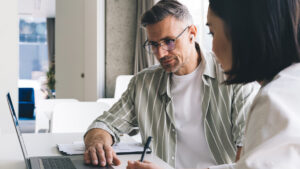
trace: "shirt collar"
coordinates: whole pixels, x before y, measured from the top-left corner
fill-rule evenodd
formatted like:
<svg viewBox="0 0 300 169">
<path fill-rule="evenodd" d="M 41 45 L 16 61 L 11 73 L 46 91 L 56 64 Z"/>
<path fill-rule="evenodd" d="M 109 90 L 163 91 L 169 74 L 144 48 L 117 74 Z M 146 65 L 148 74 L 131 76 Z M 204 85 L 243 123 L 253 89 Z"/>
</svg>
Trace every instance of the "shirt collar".
<svg viewBox="0 0 300 169">
<path fill-rule="evenodd" d="M 163 68 L 163 74 L 161 86 L 159 90 L 160 95 L 162 95 L 166 94 L 170 97 L 171 97 L 170 92 L 170 78 L 172 74 L 173 73 L 167 73 Z"/>
<path fill-rule="evenodd" d="M 203 62 L 204 68 L 203 75 L 207 76 L 211 78 L 216 78 L 215 63 L 215 61 L 213 57 L 215 57 L 213 53 L 212 52 L 208 52 L 200 49 L 200 45 L 196 42 L 195 47 L 196 45 L 196 49 L 198 53 L 201 53 L 201 62 Z"/>
<path fill-rule="evenodd" d="M 204 67 L 203 76 L 206 76 L 212 78 L 216 78 L 215 63 L 214 57 L 213 53 L 200 50 L 200 46 L 196 41 L 195 46 L 198 53 L 201 53 L 201 60 L 200 64 L 203 62 Z M 159 90 L 160 95 L 162 95 L 167 94 L 170 98 L 171 96 L 170 92 L 171 86 L 171 81 L 170 79 L 172 75 L 172 73 L 167 73 L 164 69 L 163 71 L 164 75 L 163 76 L 161 86 Z"/>
</svg>

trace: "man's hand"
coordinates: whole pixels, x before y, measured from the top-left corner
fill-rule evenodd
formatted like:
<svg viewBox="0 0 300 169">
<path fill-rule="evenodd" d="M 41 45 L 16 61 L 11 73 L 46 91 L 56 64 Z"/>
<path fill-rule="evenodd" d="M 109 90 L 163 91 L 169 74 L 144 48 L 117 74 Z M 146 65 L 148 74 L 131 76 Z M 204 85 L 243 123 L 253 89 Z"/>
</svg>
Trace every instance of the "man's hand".
<svg viewBox="0 0 300 169">
<path fill-rule="evenodd" d="M 128 164 L 126 169 L 162 169 L 160 168 L 154 164 L 150 162 L 146 161 L 142 162 L 138 161 L 128 161 Z"/>
<path fill-rule="evenodd" d="M 84 139 L 86 149 L 84 155 L 84 160 L 86 164 L 90 164 L 103 166 L 115 164 L 113 165 L 120 165 L 121 163 L 111 146 L 113 142 L 112 136 L 107 132 L 105 130 L 99 129 L 91 129 L 86 135 Z"/>
</svg>

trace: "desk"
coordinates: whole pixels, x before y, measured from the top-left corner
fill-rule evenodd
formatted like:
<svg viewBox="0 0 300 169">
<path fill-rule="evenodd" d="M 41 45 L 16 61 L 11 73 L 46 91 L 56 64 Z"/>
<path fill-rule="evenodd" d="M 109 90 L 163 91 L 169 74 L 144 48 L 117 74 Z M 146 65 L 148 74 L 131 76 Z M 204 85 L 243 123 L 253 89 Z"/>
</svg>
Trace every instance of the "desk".
<svg viewBox="0 0 300 169">
<path fill-rule="evenodd" d="M 27 150 L 29 156 L 33 157 L 34 156 L 54 156 L 61 155 L 57 149 L 56 146 L 57 143 L 71 143 L 75 141 L 80 141 L 83 137 L 83 133 L 42 133 L 40 134 L 23 134 L 23 136 Z M 20 147 L 17 140 L 17 137 L 11 134 L 10 137 L 5 137 L 4 140 L 0 141 L 1 145 L 0 162 L 0 168 L 15 169 L 26 169 L 23 159 Z M 140 155 L 119 155 L 120 160 L 122 162 L 120 166 L 114 166 L 115 169 L 125 169 L 127 165 L 127 160 L 138 160 L 140 157 Z M 153 154 L 147 154 L 145 158 L 147 160 L 155 163 L 163 168 L 168 169 L 173 168 Z M 5 143 L 6 141 L 6 146 L 1 143 Z M 6 155 L 3 154 L 6 153 Z"/>
<path fill-rule="evenodd" d="M 16 134 L 9 134 L 5 133 L 7 134 L 1 134 L 0 137 L 0 168 L 3 169 L 25 169 L 25 164 L 24 160 L 18 139 Z"/>
</svg>

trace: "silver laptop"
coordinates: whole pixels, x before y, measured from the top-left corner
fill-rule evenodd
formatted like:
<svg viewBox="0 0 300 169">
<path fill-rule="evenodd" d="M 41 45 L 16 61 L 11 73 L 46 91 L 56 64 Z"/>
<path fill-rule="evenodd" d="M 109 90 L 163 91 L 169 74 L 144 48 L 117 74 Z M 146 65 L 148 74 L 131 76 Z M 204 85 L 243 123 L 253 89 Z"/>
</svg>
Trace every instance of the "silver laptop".
<svg viewBox="0 0 300 169">
<path fill-rule="evenodd" d="M 98 166 L 87 165 L 85 164 L 83 159 L 83 155 L 71 156 L 64 156 L 34 157 L 28 157 L 27 151 L 24 142 L 20 129 L 18 121 L 11 99 L 9 92 L 7 95 L 7 99 L 9 107 L 13 121 L 16 131 L 21 148 L 26 165 L 27 169 L 88 169 L 92 168 L 93 169 L 97 168 L 102 169 L 113 169 L 113 167 L 111 166 L 102 167 Z"/>
</svg>

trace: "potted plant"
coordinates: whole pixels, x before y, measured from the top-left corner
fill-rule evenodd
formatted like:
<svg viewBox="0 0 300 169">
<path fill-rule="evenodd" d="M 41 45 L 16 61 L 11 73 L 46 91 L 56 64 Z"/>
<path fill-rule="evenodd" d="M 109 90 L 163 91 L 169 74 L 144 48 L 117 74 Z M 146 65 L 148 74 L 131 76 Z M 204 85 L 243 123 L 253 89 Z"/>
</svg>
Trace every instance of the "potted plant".
<svg viewBox="0 0 300 169">
<path fill-rule="evenodd" d="M 55 98 L 55 82 L 56 84 L 55 75 L 55 66 L 56 65 L 52 64 L 51 65 L 48 72 L 47 73 L 47 82 L 46 84 L 49 90 L 48 93 L 48 98 Z"/>
</svg>

